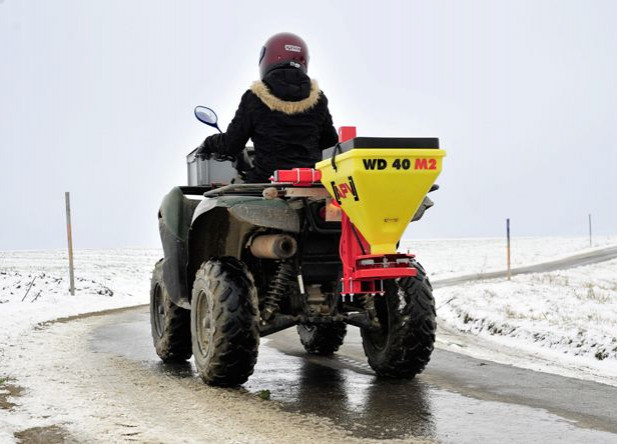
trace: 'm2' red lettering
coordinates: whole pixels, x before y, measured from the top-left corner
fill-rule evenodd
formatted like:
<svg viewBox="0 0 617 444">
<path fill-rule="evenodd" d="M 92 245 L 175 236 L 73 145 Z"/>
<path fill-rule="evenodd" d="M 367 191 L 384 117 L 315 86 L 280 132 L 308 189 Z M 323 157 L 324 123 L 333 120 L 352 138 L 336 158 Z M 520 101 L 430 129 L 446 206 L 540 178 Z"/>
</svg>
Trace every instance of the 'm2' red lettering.
<svg viewBox="0 0 617 444">
<path fill-rule="evenodd" d="M 433 170 L 437 169 L 436 164 L 436 159 L 432 158 L 428 159 L 424 158 L 416 158 L 415 161 L 414 169 L 419 170 Z"/>
</svg>

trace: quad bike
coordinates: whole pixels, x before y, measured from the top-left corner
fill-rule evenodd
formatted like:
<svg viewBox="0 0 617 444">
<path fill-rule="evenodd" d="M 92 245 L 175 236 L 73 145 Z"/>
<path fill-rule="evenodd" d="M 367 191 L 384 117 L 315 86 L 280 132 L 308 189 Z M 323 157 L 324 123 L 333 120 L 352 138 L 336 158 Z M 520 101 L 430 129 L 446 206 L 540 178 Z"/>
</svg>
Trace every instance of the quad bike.
<svg viewBox="0 0 617 444">
<path fill-rule="evenodd" d="M 409 379 L 422 371 L 429 361 L 435 339 L 435 306 L 429 279 L 413 255 L 396 253 L 397 243 L 413 216 L 421 213 L 423 200 L 441 171 L 444 152 L 438 148 L 438 139 L 355 137 L 353 126 L 341 129 L 341 141 L 312 169 L 277 170 L 268 184 L 229 183 L 237 171 L 241 177 L 250 166 L 250 155 L 245 152 L 237 158 L 198 159 L 193 152 L 187 156 L 190 186 L 174 187 L 164 198 L 158 214 L 164 257 L 156 264 L 151 285 L 151 330 L 157 354 L 164 361 L 182 361 L 194 356 L 196 368 L 205 383 L 230 387 L 244 383 L 254 371 L 260 338 L 296 325 L 301 343 L 309 354 L 332 355 L 342 345 L 348 324 L 360 328 L 364 350 L 373 369 L 380 376 Z M 203 122 L 216 127 L 216 114 L 208 108 L 198 107 L 195 114 Z"/>
</svg>

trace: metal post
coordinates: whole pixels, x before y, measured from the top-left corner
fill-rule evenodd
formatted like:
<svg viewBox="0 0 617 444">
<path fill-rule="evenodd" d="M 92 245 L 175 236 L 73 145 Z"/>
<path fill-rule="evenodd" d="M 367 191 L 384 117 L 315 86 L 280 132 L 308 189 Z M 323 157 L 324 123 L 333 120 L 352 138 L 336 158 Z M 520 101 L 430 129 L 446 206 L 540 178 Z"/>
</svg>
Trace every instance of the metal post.
<svg viewBox="0 0 617 444">
<path fill-rule="evenodd" d="M 507 279 L 510 280 L 511 278 L 511 253 L 510 232 L 510 220 L 511 219 L 507 218 L 507 269 Z"/>
<path fill-rule="evenodd" d="M 71 295 L 75 295 L 74 278 L 73 253 L 72 238 L 71 216 L 70 207 L 70 192 L 65 192 L 66 215 L 67 229 L 68 250 L 69 262 L 70 284 L 70 291 Z"/>
<path fill-rule="evenodd" d="M 591 214 L 588 214 L 589 228 L 589 246 L 592 247 L 592 225 Z"/>
</svg>

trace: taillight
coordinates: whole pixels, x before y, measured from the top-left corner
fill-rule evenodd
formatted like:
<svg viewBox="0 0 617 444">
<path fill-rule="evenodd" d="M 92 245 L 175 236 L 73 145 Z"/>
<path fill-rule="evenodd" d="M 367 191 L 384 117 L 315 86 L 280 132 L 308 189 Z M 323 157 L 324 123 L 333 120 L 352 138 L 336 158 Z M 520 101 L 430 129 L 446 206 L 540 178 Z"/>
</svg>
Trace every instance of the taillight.
<svg viewBox="0 0 617 444">
<path fill-rule="evenodd" d="M 319 208 L 318 213 L 318 214 L 321 219 L 325 221 L 326 219 L 326 208 L 327 207 L 323 206 Z"/>
<path fill-rule="evenodd" d="M 318 209 L 318 214 L 321 219 L 327 222 L 341 222 L 341 210 L 339 206 L 335 202 L 328 198 L 326 204 Z"/>
</svg>

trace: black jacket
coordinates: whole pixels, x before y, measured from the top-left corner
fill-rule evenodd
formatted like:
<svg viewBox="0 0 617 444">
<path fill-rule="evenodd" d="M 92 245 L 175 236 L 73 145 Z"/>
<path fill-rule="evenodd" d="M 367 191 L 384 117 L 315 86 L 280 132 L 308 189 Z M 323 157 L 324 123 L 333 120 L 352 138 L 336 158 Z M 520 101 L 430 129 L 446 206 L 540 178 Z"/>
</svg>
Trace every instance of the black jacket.
<svg viewBox="0 0 617 444">
<path fill-rule="evenodd" d="M 243 95 L 238 109 L 226 132 L 208 137 L 203 144 L 206 151 L 215 153 L 236 155 L 243 150 L 248 140 L 252 139 L 255 148 L 254 169 L 248 173 L 247 182 L 255 183 L 268 181 L 274 170 L 301 167 L 313 167 L 316 162 L 322 159 L 322 150 L 336 144 L 337 136 L 328 107 L 327 98 L 319 89 L 316 83 L 298 69 L 289 68 L 272 71 L 260 82 L 255 82 L 249 90 Z"/>
</svg>

